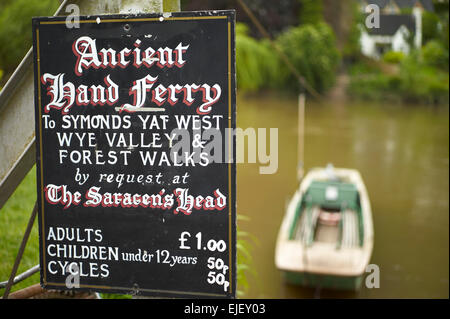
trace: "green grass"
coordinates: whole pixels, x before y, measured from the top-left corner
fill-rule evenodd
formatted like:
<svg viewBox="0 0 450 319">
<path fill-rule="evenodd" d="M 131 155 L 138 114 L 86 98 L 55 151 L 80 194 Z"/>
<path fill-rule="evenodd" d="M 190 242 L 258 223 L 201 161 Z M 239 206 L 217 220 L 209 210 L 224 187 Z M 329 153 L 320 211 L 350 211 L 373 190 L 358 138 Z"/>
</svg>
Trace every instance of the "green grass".
<svg viewBox="0 0 450 319">
<path fill-rule="evenodd" d="M 17 189 L 0 211 L 0 281 L 4 281 L 8 280 L 26 228 L 36 200 L 36 176 L 35 167 L 33 167 Z M 35 222 L 23 255 L 17 274 L 21 273 L 39 263 L 38 223 L 36 218 Z M 39 282 L 39 272 L 29 278 L 18 284 L 13 286 L 12 291 L 24 288 Z M 3 295 L 5 289 L 0 289 L 0 295 Z"/>
</svg>

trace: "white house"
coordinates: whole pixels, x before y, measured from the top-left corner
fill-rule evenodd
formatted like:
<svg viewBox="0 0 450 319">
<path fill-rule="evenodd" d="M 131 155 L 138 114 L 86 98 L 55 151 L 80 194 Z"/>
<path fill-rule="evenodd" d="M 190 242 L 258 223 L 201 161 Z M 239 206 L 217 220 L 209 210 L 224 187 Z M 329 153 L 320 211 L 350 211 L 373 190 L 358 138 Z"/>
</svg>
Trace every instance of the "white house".
<svg viewBox="0 0 450 319">
<path fill-rule="evenodd" d="M 429 0 L 360 0 L 361 7 L 365 13 L 369 5 L 375 5 L 378 11 L 370 11 L 371 18 L 375 19 L 377 23 L 361 26 L 361 38 L 360 36 L 361 51 L 364 55 L 378 59 L 387 51 L 396 51 L 408 54 L 411 49 L 411 43 L 417 48 L 422 47 L 422 15 L 424 10 L 433 10 L 433 3 Z M 401 14 L 402 11 L 410 11 L 410 14 Z"/>
</svg>

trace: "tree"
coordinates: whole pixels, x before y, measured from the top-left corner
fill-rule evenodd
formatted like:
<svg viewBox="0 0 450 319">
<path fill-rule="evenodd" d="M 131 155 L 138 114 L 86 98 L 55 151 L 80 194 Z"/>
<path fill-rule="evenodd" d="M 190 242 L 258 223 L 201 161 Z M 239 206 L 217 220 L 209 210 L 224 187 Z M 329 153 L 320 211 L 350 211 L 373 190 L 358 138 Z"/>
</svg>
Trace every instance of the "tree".
<svg viewBox="0 0 450 319">
<path fill-rule="evenodd" d="M 299 17 L 300 20 L 300 24 L 304 25 L 307 24 L 315 24 L 319 23 L 323 21 L 323 0 L 300 0 L 301 6 Z"/>
<path fill-rule="evenodd" d="M 315 25 L 309 24 L 290 28 L 277 39 L 277 43 L 294 66 L 305 79 L 312 86 L 319 92 L 323 92 L 330 88 L 334 83 L 337 68 L 340 60 L 340 56 L 336 46 L 336 42 L 334 32 L 327 24 L 322 22 Z M 292 89 L 298 89 L 297 80 L 290 75 L 286 79 L 285 86 Z M 283 74 L 291 74 L 286 69 Z M 282 68 L 286 68 L 283 63 Z"/>
<path fill-rule="evenodd" d="M 449 47 L 449 0 L 443 0 L 441 1 L 434 1 L 435 11 L 438 16 L 440 20 L 441 28 L 441 40 L 448 51 Z"/>
<path fill-rule="evenodd" d="M 440 21 L 438 16 L 434 13 L 427 11 L 423 12 L 422 25 L 423 42 L 425 45 L 428 41 L 438 39 L 440 36 L 439 23 Z"/>
</svg>

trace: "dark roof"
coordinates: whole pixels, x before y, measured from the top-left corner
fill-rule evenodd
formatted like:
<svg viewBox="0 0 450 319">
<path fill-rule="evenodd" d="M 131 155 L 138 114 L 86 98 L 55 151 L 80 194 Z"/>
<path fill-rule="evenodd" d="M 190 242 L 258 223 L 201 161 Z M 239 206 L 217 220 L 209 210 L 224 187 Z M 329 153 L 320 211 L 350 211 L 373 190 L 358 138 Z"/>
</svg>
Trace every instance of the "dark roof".
<svg viewBox="0 0 450 319">
<path fill-rule="evenodd" d="M 410 31 L 414 32 L 415 28 L 415 21 L 413 15 L 391 15 L 381 14 L 380 17 L 380 28 L 376 28 L 368 29 L 369 34 L 374 35 L 384 35 L 391 36 L 395 34 L 399 28 L 403 25 Z"/>
<path fill-rule="evenodd" d="M 407 8 L 412 8 L 416 2 L 416 0 L 394 0 L 397 5 L 400 9 Z"/>
<path fill-rule="evenodd" d="M 421 3 L 425 10 L 432 11 L 434 12 L 434 6 L 432 0 L 420 0 L 420 4 Z"/>
<path fill-rule="evenodd" d="M 426 10 L 430 11 L 434 11 L 434 6 L 432 0 L 394 0 L 397 5 L 400 9 L 407 8 L 412 8 L 417 4 L 415 3 L 420 3 L 423 7 Z"/>
<path fill-rule="evenodd" d="M 413 8 L 418 1 L 421 5 L 422 5 L 424 9 L 430 11 L 434 11 L 434 6 L 432 0 L 360 0 L 361 3 L 361 1 L 368 4 L 374 4 L 376 5 L 382 9 L 386 7 L 389 3 L 394 2 L 400 9 L 409 8 Z"/>
<path fill-rule="evenodd" d="M 390 0 L 362 0 L 369 5 L 371 4 L 375 4 L 376 5 L 382 9 L 388 4 Z"/>
</svg>

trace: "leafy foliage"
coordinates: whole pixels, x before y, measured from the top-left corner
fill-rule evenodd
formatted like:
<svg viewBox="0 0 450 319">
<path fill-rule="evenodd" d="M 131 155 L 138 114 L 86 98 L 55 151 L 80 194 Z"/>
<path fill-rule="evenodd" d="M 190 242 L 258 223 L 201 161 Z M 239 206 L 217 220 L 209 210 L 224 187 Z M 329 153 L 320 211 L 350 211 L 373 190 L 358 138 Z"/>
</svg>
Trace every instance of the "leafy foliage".
<svg viewBox="0 0 450 319">
<path fill-rule="evenodd" d="M 300 24 L 304 25 L 309 24 L 315 24 L 323 22 L 323 1 L 321 0 L 300 0 L 301 5 L 301 9 L 299 15 L 299 20 Z"/>
<path fill-rule="evenodd" d="M 289 28 L 276 39 L 275 44 L 283 52 L 298 71 L 310 85 L 320 92 L 325 91 L 333 85 L 336 71 L 340 58 L 336 47 L 334 33 L 326 23 L 319 23 L 315 25 L 310 24 Z M 282 61 L 279 55 L 271 46 L 267 40 L 258 40 L 249 36 L 247 26 L 238 22 L 236 27 L 237 69 L 237 84 L 240 89 L 254 91 L 266 88 L 281 88 L 296 91 L 298 90 L 298 81 Z"/>
<path fill-rule="evenodd" d="M 404 98 L 407 102 L 414 102 L 421 101 L 428 103 L 448 102 L 449 86 L 449 73 L 435 68 L 435 67 L 428 65 L 420 54 L 420 52 L 415 52 L 411 54 L 402 62 L 400 70 L 400 89 L 403 94 Z"/>
<path fill-rule="evenodd" d="M 280 62 L 277 56 L 270 47 L 270 44 L 266 41 L 259 41 L 248 35 L 249 29 L 245 24 L 237 23 L 236 28 L 236 45 L 237 83 L 240 89 L 251 91 L 254 91 L 263 88 L 271 87 L 273 82 L 277 82 L 276 78 L 279 78 L 279 66 Z"/>
<path fill-rule="evenodd" d="M 237 237 L 237 287 L 238 285 L 237 293 L 238 297 L 242 297 L 248 290 L 249 288 L 248 275 L 258 276 L 257 275 L 252 264 L 253 263 L 251 251 L 253 244 L 257 244 L 257 239 L 248 233 L 240 230 L 238 226 Z M 248 221 L 249 220 L 246 216 L 237 214 L 237 218 L 238 222 Z"/>
<path fill-rule="evenodd" d="M 353 20 L 350 26 L 349 35 L 348 33 L 348 38 L 343 48 L 342 53 L 344 59 L 355 60 L 360 56 L 361 52 L 361 46 L 360 42 L 361 34 L 361 30 L 360 26 L 364 23 L 365 19 L 365 15 L 361 12 L 359 4 L 355 1 L 353 1 L 351 6 L 352 14 L 352 18 Z"/>
<path fill-rule="evenodd" d="M 437 39 L 440 37 L 439 24 L 439 17 L 434 13 L 428 11 L 424 11 L 423 13 L 422 20 L 422 29 L 423 43 L 426 43 L 431 40 Z"/>
<path fill-rule="evenodd" d="M 324 23 L 319 23 L 315 25 L 309 24 L 290 28 L 278 38 L 277 43 L 301 75 L 305 77 L 306 81 L 318 91 L 323 92 L 331 87 L 334 83 L 336 70 L 339 63 L 340 57 L 336 46 L 334 33 L 328 25 Z M 289 74 L 285 65 L 283 65 L 284 73 L 288 75 L 284 84 L 292 89 L 296 88 L 297 81 L 293 76 Z"/>
<path fill-rule="evenodd" d="M 14 0 L 3 3 L 0 9 L 0 67 L 7 73 L 12 72 L 24 56 L 32 44 L 31 19 L 34 16 L 38 16 L 51 15 L 55 12 L 59 5 L 59 1 L 55 0 Z"/>
<path fill-rule="evenodd" d="M 398 51 L 387 51 L 383 56 L 383 61 L 387 62 L 388 63 L 397 64 L 404 60 L 405 56 L 406 55 L 402 52 Z"/>
<path fill-rule="evenodd" d="M 374 62 L 361 62 L 355 65 L 351 69 L 351 79 L 349 89 L 349 93 L 353 96 L 360 98 L 374 100 L 387 100 L 395 102 L 438 104 L 448 103 L 449 85 L 449 73 L 445 69 L 437 68 L 431 62 L 435 59 L 425 58 L 424 52 L 418 51 L 414 51 L 399 62 L 397 72 L 383 72 L 381 66 L 376 66 Z"/>
<path fill-rule="evenodd" d="M 433 40 L 427 43 L 422 49 L 422 54 L 424 61 L 426 65 L 438 68 L 443 69 L 449 70 L 449 51 L 445 48 L 441 42 Z"/>
</svg>

